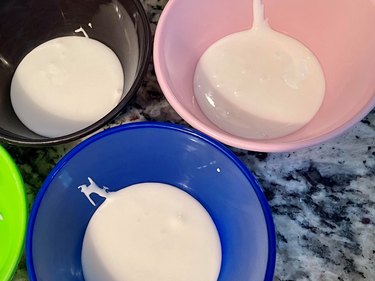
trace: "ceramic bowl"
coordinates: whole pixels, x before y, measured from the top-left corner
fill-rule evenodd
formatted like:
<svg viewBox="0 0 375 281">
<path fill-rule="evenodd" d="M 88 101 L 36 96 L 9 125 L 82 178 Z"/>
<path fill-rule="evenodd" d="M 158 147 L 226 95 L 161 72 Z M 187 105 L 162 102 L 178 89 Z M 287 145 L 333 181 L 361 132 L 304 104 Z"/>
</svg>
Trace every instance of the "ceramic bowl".
<svg viewBox="0 0 375 281">
<path fill-rule="evenodd" d="M 79 1 L 59 0 L 55 1 L 33 0 L 15 0 L 13 1 L 3 1 L 0 5 L 0 133 L 0 139 L 11 143 L 25 145 L 52 145 L 72 141 L 83 137 L 95 131 L 113 119 L 124 110 L 126 105 L 137 91 L 141 84 L 148 65 L 151 51 L 151 36 L 148 21 L 144 10 L 139 0 L 105 0 Z M 112 49 L 119 59 L 124 70 L 124 89 L 123 96 L 119 104 L 105 116 L 90 126 L 74 133 L 55 138 L 48 138 L 35 134 L 23 125 L 14 112 L 10 99 L 10 87 L 13 75 L 20 62 L 32 49 L 49 40 L 63 36 L 84 36 L 83 32 L 76 31 L 81 28 L 84 30 L 90 38 L 98 40 Z"/>
<path fill-rule="evenodd" d="M 1 243 L 0 250 L 0 280 L 10 280 L 16 268 L 21 255 L 22 254 L 26 230 L 27 210 L 27 205 L 23 181 L 18 169 L 12 158 L 2 146 L 0 146 L 0 239 Z"/>
<path fill-rule="evenodd" d="M 316 55 L 322 66 L 326 80 L 326 92 L 322 106 L 312 121 L 298 131 L 287 136 L 268 140 L 254 140 L 237 137 L 222 130 L 207 119 L 193 99 L 193 77 L 198 60 L 208 47 L 221 38 L 232 33 L 249 29 L 252 24 L 252 0 L 209 0 L 205 1 L 195 0 L 170 0 L 162 13 L 156 32 L 154 44 L 154 60 L 157 77 L 165 96 L 177 113 L 192 126 L 226 144 L 248 150 L 268 152 L 290 151 L 324 142 L 344 132 L 364 117 L 375 105 L 375 57 L 373 53 L 375 46 L 375 37 L 372 30 L 375 25 L 375 4 L 373 0 L 354 1 L 350 0 L 314 1 L 285 0 L 281 1 L 264 0 L 266 17 L 271 27 L 300 41 Z"/>
<path fill-rule="evenodd" d="M 92 199 L 97 206 L 92 205 L 86 197 L 77 187 L 88 183 L 88 177 L 92 178 L 98 186 L 105 186 L 112 192 L 138 183 L 153 182 L 169 184 L 186 192 L 199 201 L 212 217 L 220 237 L 222 249 L 222 263 L 219 281 L 272 281 L 275 263 L 275 232 L 269 207 L 259 185 L 253 176 L 233 153 L 218 142 L 198 132 L 179 126 L 161 123 L 142 122 L 120 126 L 105 131 L 90 138 L 77 146 L 60 161 L 43 184 L 34 204 L 29 221 L 26 246 L 28 271 L 31 281 L 42 280 L 84 280 L 81 263 L 82 242 L 86 228 L 93 214 L 103 201 L 99 196 L 93 195 Z"/>
</svg>

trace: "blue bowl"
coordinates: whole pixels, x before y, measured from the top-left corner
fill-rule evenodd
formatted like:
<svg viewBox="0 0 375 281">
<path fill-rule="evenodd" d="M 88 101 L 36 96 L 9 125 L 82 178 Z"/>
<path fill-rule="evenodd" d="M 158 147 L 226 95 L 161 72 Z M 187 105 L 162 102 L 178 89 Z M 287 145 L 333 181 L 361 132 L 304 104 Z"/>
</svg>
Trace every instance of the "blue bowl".
<svg viewBox="0 0 375 281">
<path fill-rule="evenodd" d="M 77 188 L 87 181 L 87 177 L 93 177 L 98 186 L 107 186 L 113 191 L 141 182 L 158 182 L 173 185 L 187 192 L 200 202 L 210 214 L 216 225 L 220 236 L 223 254 L 219 281 L 272 281 L 275 264 L 275 231 L 269 207 L 260 187 L 252 175 L 234 154 L 221 144 L 198 132 L 179 126 L 161 123 L 150 123 L 144 122 L 125 125 L 104 131 L 84 141 L 67 154 L 57 165 L 46 179 L 36 199 L 30 217 L 27 234 L 26 249 L 28 270 L 31 281 L 54 280 L 75 281 L 84 280 L 81 264 L 81 251 L 84 234 L 91 217 L 101 202 L 100 197 L 94 197 L 95 202 L 99 202 L 95 208 Z"/>
</svg>

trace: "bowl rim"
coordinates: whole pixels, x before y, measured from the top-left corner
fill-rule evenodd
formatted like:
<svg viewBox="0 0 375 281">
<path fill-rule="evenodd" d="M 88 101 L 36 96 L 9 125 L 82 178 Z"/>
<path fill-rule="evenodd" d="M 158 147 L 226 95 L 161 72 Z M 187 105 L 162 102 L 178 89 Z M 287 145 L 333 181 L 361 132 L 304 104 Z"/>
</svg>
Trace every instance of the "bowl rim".
<svg viewBox="0 0 375 281">
<path fill-rule="evenodd" d="M 334 138 L 345 132 L 360 121 L 375 108 L 375 89 L 372 97 L 366 105 L 359 111 L 351 117 L 343 124 L 330 131 L 320 135 L 290 142 L 281 142 L 277 144 L 261 140 L 247 139 L 233 136 L 220 130 L 216 125 L 212 124 L 212 127 L 206 125 L 187 110 L 179 101 L 174 94 L 163 71 L 166 67 L 163 59 L 164 45 L 165 42 L 163 38 L 167 24 L 168 17 L 177 1 L 175 0 L 169 0 L 161 14 L 156 29 L 154 38 L 153 55 L 153 59 L 157 80 L 166 98 L 175 111 L 188 123 L 195 128 L 225 144 L 235 147 L 248 150 L 260 152 L 289 152 L 317 145 Z"/>
<path fill-rule="evenodd" d="M 7 170 L 11 171 L 11 174 L 9 174 L 9 178 L 12 178 L 13 182 L 13 186 L 9 187 L 17 194 L 19 201 L 21 209 L 18 210 L 20 230 L 22 237 L 16 236 L 17 239 L 14 247 L 15 251 L 11 252 L 10 257 L 7 262 L 4 271 L 5 275 L 3 276 L 4 280 L 10 280 L 16 271 L 17 270 L 17 266 L 22 256 L 25 243 L 27 222 L 28 211 L 27 204 L 27 197 L 25 191 L 24 181 L 23 180 L 20 172 L 14 160 L 6 149 L 0 144 L 0 157 L 5 165 Z"/>
<path fill-rule="evenodd" d="M 34 227 L 39 208 L 45 194 L 51 182 L 68 161 L 73 158 L 76 154 L 97 141 L 108 136 L 124 131 L 152 128 L 155 129 L 169 130 L 196 137 L 218 150 L 231 160 L 244 175 L 251 185 L 261 206 L 266 224 L 268 237 L 268 257 L 264 281 L 272 281 L 274 275 L 276 259 L 276 241 L 275 228 L 270 207 L 261 187 L 254 176 L 241 160 L 231 151 L 221 143 L 200 132 L 181 125 L 159 122 L 135 122 L 114 127 L 101 132 L 85 140 L 79 144 L 70 151 L 60 160 L 49 174 L 43 183 L 34 202 L 30 215 L 26 237 L 26 262 L 30 280 L 37 281 L 35 270 L 32 257 L 33 253 L 32 244 Z"/>
<path fill-rule="evenodd" d="M 115 108 L 114 108 L 102 118 L 89 126 L 83 129 L 73 133 L 59 137 L 51 138 L 30 139 L 26 138 L 18 137 L 11 133 L 3 129 L 0 129 L 0 140 L 10 144 L 21 146 L 46 147 L 47 146 L 62 144 L 78 140 L 97 131 L 122 113 L 130 101 L 137 92 L 141 86 L 149 66 L 152 53 L 152 37 L 150 25 L 145 9 L 139 0 L 130 0 L 136 7 L 144 30 L 145 44 L 143 52 L 140 52 L 139 56 L 140 58 L 138 68 L 138 72 L 132 85 L 123 99 L 119 102 Z M 121 5 L 121 0 L 119 1 Z"/>
</svg>

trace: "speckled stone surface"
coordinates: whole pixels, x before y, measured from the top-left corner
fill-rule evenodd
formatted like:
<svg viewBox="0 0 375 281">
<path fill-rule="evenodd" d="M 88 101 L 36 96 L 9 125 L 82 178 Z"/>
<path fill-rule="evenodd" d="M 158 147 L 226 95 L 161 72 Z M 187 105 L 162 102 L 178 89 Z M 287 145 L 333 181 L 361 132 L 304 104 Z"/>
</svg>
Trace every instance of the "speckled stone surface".
<svg viewBox="0 0 375 281">
<path fill-rule="evenodd" d="M 267 198 L 272 209 L 277 232 L 277 259 L 275 281 L 299 280 L 304 281 L 342 281 L 346 280 L 361 281 L 375 281 L 375 110 L 361 122 L 342 136 L 318 146 L 291 153 L 269 154 L 257 153 L 236 149 L 232 149 L 256 176 L 262 185 Z M 128 108 L 127 113 L 115 120 L 110 126 L 114 126 L 123 123 L 148 120 L 170 122 L 184 124 L 183 120 L 179 117 L 164 98 L 157 83 L 152 66 L 151 65 L 144 84 L 136 98 Z M 26 184 L 30 206 L 42 182 L 55 164 L 75 143 L 56 147 L 39 149 L 5 146 L 17 161 L 23 175 Z M 168 0 L 143 0 L 145 6 L 154 30 L 161 11 Z M 23 258 L 13 280 L 28 280 Z"/>
</svg>

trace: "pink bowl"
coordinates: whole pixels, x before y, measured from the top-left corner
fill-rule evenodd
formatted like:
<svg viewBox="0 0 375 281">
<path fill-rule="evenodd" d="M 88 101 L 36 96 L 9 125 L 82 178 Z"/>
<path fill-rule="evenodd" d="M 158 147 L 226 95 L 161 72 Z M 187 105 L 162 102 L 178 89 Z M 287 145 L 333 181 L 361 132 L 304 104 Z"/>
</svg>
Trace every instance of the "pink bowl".
<svg viewBox="0 0 375 281">
<path fill-rule="evenodd" d="M 170 0 L 162 14 L 156 32 L 154 46 L 154 60 L 157 77 L 161 87 L 167 99 L 178 114 L 194 127 L 228 145 L 255 151 L 274 152 L 289 151 L 317 144 L 339 135 L 362 119 L 375 105 L 375 0 L 354 1 L 350 0 L 317 0 L 311 1 L 289 0 L 264 0 L 266 15 L 272 28 L 289 35 L 301 41 L 313 51 L 318 58 L 324 70 L 326 78 L 326 94 L 322 107 L 312 121 L 300 130 L 290 135 L 270 140 L 255 140 L 240 138 L 225 132 L 208 120 L 194 101 L 193 84 L 193 77 L 196 65 L 200 57 L 209 46 L 219 39 L 229 34 L 250 28 L 252 24 L 252 0 Z"/>
</svg>

